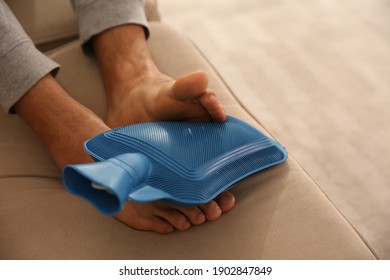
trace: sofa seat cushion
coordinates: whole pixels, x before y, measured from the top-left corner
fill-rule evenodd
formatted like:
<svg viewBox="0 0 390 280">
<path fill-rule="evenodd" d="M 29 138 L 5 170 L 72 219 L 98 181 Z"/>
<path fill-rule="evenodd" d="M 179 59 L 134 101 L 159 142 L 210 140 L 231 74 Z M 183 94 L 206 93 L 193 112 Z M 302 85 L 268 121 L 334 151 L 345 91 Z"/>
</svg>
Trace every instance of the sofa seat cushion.
<svg viewBox="0 0 390 280">
<path fill-rule="evenodd" d="M 151 232 L 143 232 L 131 229 L 112 218 L 101 215 L 87 203 L 67 193 L 52 166 L 50 158 L 34 135 L 30 135 L 29 129 L 22 124 L 18 116 L 1 116 L 2 132 L 0 139 L 1 155 L 9 153 L 7 157 L 11 160 L 11 153 L 5 151 L 15 137 L 12 154 L 15 158 L 13 165 L 8 167 L 6 162 L 1 162 L 0 171 L 5 167 L 0 180 L 0 222 L 2 226 L 0 233 L 0 258 L 29 259 L 186 259 L 375 259 L 374 255 L 361 238 L 291 155 L 285 163 L 256 174 L 242 181 L 232 190 L 236 196 L 236 207 L 217 221 L 193 227 L 188 231 L 162 235 Z M 268 133 L 237 101 L 219 75 L 202 54 L 188 39 L 162 23 L 152 23 L 151 28 L 150 49 L 158 66 L 164 73 L 176 77 L 193 70 L 204 69 L 209 75 L 211 88 L 216 90 L 228 113 L 252 124 L 262 131 Z M 72 95 L 101 116 L 105 115 L 105 101 L 103 88 L 95 60 L 84 55 L 77 41 L 53 52 L 51 57 L 63 66 L 57 78 Z M 25 151 L 33 151 L 39 154 L 31 154 L 26 161 Z M 21 140 L 23 133 L 29 136 Z M 30 167 L 40 164 L 39 168 Z"/>
</svg>

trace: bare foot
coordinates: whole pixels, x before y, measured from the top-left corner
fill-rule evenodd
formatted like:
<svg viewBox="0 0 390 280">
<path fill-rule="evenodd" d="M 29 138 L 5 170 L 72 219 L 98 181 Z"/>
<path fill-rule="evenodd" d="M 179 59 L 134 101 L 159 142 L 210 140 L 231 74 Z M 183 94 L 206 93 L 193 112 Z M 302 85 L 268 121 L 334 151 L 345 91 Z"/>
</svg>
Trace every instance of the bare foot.
<svg viewBox="0 0 390 280">
<path fill-rule="evenodd" d="M 115 216 L 118 220 L 135 229 L 149 231 L 154 231 L 158 233 L 170 233 L 175 230 L 183 231 L 188 229 L 193 225 L 199 225 L 207 221 L 213 221 L 217 219 L 224 213 L 230 210 L 234 206 L 235 200 L 234 196 L 229 192 L 224 192 L 208 203 L 195 207 L 180 207 L 167 204 L 159 201 L 148 203 L 137 203 L 129 201 L 126 204 L 123 210 Z"/>
<path fill-rule="evenodd" d="M 144 77 L 133 84 L 131 88 L 127 88 L 110 95 L 108 111 L 106 120 L 109 127 L 116 127 L 134 123 L 167 120 L 206 121 L 223 121 L 227 118 L 225 112 L 214 91 L 207 88 L 208 84 L 207 74 L 202 71 L 196 71 L 181 77 L 177 81 L 160 73 L 152 77 Z M 160 201 L 142 204 L 129 201 L 116 218 L 135 229 L 144 230 L 150 230 L 160 233 L 169 233 L 176 229 L 181 231 L 189 229 L 193 225 L 198 225 L 208 221 L 213 221 L 217 219 L 224 213 L 232 209 L 235 202 L 234 196 L 229 192 L 224 192 L 208 203 L 197 207 L 180 207 L 169 205 Z"/>
<path fill-rule="evenodd" d="M 108 106 L 106 118 L 106 123 L 111 127 L 115 127 L 142 122 L 176 120 L 197 121 L 223 121 L 227 118 L 224 110 L 215 93 L 208 88 L 208 78 L 206 73 L 202 71 L 197 71 L 181 77 L 176 81 L 160 72 L 154 62 L 147 45 L 145 38 L 144 30 L 139 25 L 123 25 L 108 30 L 93 38 L 93 44 L 106 92 Z M 175 230 L 185 230 L 193 225 L 197 225 L 207 221 L 212 221 L 219 218 L 221 214 L 230 210 L 234 206 L 235 198 L 231 193 L 225 192 L 206 204 L 195 207 L 178 207 L 158 202 L 140 204 L 132 202 L 127 202 L 123 210 L 115 217 L 132 228 L 143 230 L 150 230 L 162 233 L 167 233 Z"/>
<path fill-rule="evenodd" d="M 156 75 L 141 78 L 137 80 L 130 86 L 114 93 L 109 95 L 108 106 L 108 112 L 106 118 L 107 124 L 111 127 L 116 127 L 134 123 L 153 121 L 170 120 L 199 121 L 224 121 L 226 118 L 226 114 L 214 91 L 207 88 L 208 84 L 207 74 L 202 71 L 196 71 L 181 77 L 176 81 L 169 77 L 160 73 Z"/>
</svg>

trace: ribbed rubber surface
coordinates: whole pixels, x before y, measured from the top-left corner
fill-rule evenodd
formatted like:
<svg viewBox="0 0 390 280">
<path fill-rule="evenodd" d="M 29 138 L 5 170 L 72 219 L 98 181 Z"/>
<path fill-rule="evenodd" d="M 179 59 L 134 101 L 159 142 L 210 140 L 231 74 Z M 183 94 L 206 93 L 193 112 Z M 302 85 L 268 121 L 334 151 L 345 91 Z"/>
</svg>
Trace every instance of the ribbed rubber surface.
<svg viewBox="0 0 390 280">
<path fill-rule="evenodd" d="M 151 162 L 152 166 L 150 173 L 145 183 L 136 187 L 134 191 L 146 185 L 162 190 L 170 195 L 175 202 L 186 204 L 197 204 L 206 202 L 244 178 L 254 173 L 284 161 L 287 157 L 287 153 L 280 145 L 246 123 L 232 117 L 228 117 L 227 121 L 219 123 L 213 122 L 205 123 L 171 122 L 145 123 L 123 127 L 101 134 L 86 142 L 85 149 L 97 160 L 105 160 L 124 153 L 141 153 L 147 156 Z"/>
</svg>

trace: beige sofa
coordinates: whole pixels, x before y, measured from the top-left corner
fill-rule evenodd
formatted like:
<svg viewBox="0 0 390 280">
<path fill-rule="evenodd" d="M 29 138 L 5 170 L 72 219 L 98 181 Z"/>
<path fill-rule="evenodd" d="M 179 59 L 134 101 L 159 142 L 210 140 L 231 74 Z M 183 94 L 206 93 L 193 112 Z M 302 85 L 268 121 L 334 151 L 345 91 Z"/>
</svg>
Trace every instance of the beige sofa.
<svg viewBox="0 0 390 280">
<path fill-rule="evenodd" d="M 291 153 L 287 162 L 250 177 L 238 184 L 233 190 L 237 199 L 236 207 L 217 221 L 193 227 L 187 231 L 164 235 L 133 230 L 112 218 L 103 216 L 85 202 L 67 193 L 62 184 L 60 174 L 45 148 L 39 140 L 17 115 L 6 115 L 0 112 L 0 226 L 0 259 L 376 259 L 375 254 L 300 165 Z M 28 31 L 41 49 L 47 50 L 55 46 L 62 45 L 49 52 L 50 56 L 61 64 L 62 68 L 57 78 L 70 94 L 101 116 L 105 115 L 105 102 L 102 84 L 95 60 L 84 55 L 77 40 L 64 45 L 75 37 L 76 27 L 68 2 L 36 0 L 28 3 L 48 10 L 59 23 L 46 30 L 41 29 L 44 24 L 25 17 L 22 1 L 7 1 L 23 24 L 29 27 Z M 158 67 L 164 72 L 174 77 L 198 69 L 206 70 L 210 78 L 210 87 L 216 90 L 228 113 L 252 124 L 262 131 L 268 133 L 266 128 L 239 104 L 242 97 L 232 92 L 207 59 L 186 36 L 160 21 L 154 1 L 147 1 L 147 6 L 151 31 L 149 45 Z M 36 29 L 32 26 L 30 21 L 35 21 Z M 42 15 L 37 20 L 45 20 Z M 62 34 L 57 30 L 65 30 Z"/>
</svg>

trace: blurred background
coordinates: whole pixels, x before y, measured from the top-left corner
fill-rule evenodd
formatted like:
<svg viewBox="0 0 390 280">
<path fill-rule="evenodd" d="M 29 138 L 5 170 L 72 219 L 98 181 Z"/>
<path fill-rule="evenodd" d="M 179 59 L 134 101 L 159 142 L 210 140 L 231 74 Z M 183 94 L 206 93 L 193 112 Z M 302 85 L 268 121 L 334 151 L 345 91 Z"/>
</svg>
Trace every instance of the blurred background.
<svg viewBox="0 0 390 280">
<path fill-rule="evenodd" d="M 172 0 L 158 0 L 162 20 L 191 38 L 216 68 L 244 105 L 287 149 L 301 164 L 320 186 L 325 193 L 346 218 L 358 231 L 380 258 L 390 260 L 390 67 L 390 0 L 304 0 L 298 1 L 276 0 L 200 0 L 194 1 Z"/>
</svg>

